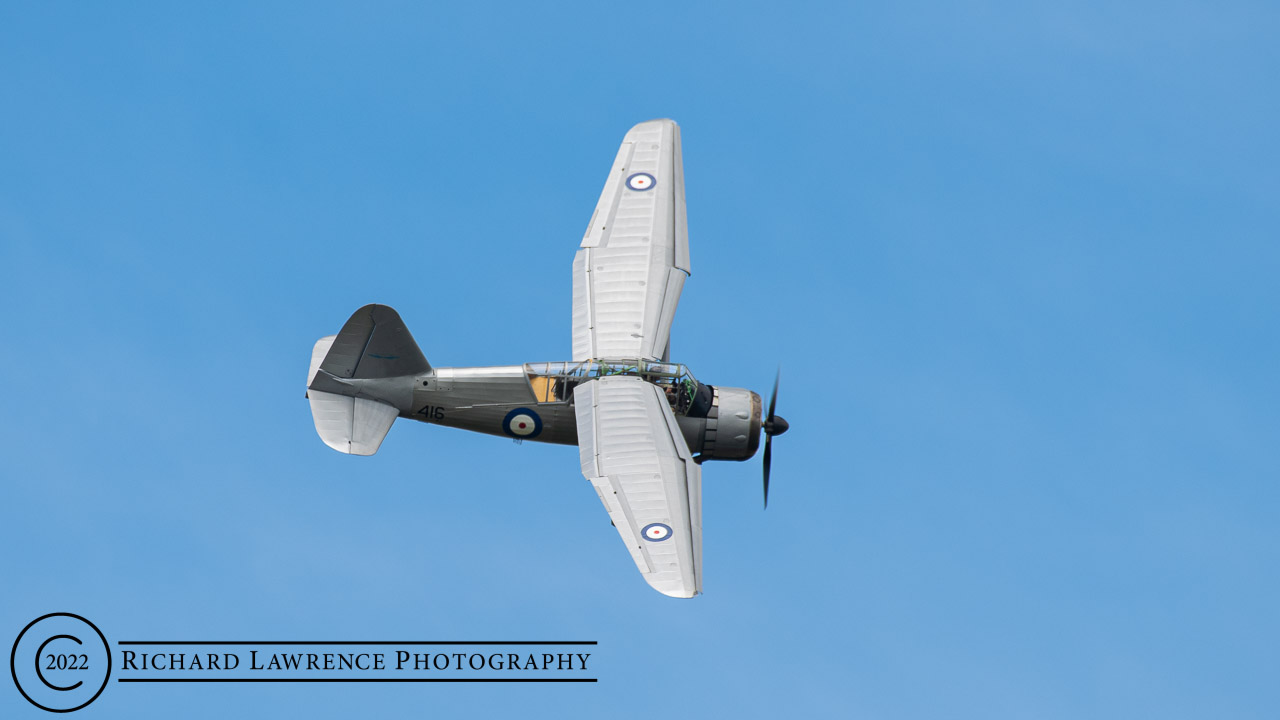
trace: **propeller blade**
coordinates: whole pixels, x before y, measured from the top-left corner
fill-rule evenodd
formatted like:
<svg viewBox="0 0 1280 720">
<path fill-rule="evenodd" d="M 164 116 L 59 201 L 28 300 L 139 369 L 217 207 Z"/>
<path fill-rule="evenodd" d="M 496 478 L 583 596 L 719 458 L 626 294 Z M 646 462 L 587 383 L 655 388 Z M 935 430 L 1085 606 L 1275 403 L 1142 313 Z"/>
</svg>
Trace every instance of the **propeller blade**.
<svg viewBox="0 0 1280 720">
<path fill-rule="evenodd" d="M 774 430 L 775 409 L 778 389 L 780 381 L 780 365 L 777 372 L 773 389 L 771 396 L 767 418 L 765 424 L 766 436 L 763 460 L 763 474 L 764 508 L 767 509 L 768 495 L 771 466 L 771 443 Z"/>
<path fill-rule="evenodd" d="M 777 372 L 769 406 L 768 419 L 772 420 L 775 414 L 775 410 L 778 387 L 780 380 L 780 365 Z"/>
<path fill-rule="evenodd" d="M 764 508 L 767 509 L 771 460 L 771 436 L 766 436 L 765 446 L 763 460 L 763 478 L 764 500 Z"/>
</svg>

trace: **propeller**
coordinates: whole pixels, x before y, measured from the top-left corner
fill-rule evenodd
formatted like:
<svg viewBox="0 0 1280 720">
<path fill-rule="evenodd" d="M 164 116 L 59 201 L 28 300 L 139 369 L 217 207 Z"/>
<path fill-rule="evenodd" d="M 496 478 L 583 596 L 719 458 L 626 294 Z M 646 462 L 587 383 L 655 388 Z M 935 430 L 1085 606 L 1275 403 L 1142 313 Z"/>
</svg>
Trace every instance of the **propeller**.
<svg viewBox="0 0 1280 720">
<path fill-rule="evenodd" d="M 789 425 L 785 419 L 775 414 L 777 392 L 780 379 L 780 369 L 779 367 L 773 389 L 768 410 L 768 414 L 763 426 L 764 431 L 766 435 L 763 459 L 763 475 L 764 507 L 767 508 L 771 462 L 771 441 L 773 436 L 783 434 L 789 429 Z"/>
</svg>

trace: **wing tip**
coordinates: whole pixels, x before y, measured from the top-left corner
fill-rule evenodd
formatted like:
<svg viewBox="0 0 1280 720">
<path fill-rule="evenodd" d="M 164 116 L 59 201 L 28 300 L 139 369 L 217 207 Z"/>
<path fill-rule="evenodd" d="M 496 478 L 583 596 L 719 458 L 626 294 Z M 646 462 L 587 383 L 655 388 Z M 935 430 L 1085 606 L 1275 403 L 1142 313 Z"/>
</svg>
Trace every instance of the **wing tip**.
<svg viewBox="0 0 1280 720">
<path fill-rule="evenodd" d="M 670 118 L 655 118 L 638 123 L 632 127 L 630 132 L 640 130 L 655 124 L 669 126 L 673 128 L 678 128 L 679 126 L 677 122 Z"/>
<path fill-rule="evenodd" d="M 645 580 L 653 589 L 666 596 L 681 599 L 690 599 L 701 594 L 701 587 L 688 588 L 682 580 L 672 581 L 668 579 L 664 580 L 660 580 L 647 573 L 643 573 Z"/>
</svg>

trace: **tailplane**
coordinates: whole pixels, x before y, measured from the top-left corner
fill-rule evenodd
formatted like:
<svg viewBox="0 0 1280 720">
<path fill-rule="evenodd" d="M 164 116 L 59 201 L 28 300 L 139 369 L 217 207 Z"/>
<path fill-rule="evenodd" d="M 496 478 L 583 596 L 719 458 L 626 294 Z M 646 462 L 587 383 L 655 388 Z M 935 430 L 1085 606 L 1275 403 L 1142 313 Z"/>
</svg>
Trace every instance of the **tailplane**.
<svg viewBox="0 0 1280 720">
<path fill-rule="evenodd" d="M 388 306 L 372 304 L 357 309 L 337 335 L 320 339 L 313 348 L 307 393 L 317 433 L 328 446 L 343 453 L 368 456 L 376 453 L 396 417 L 411 404 L 414 377 L 432 372 L 431 367 L 396 311 Z"/>
</svg>

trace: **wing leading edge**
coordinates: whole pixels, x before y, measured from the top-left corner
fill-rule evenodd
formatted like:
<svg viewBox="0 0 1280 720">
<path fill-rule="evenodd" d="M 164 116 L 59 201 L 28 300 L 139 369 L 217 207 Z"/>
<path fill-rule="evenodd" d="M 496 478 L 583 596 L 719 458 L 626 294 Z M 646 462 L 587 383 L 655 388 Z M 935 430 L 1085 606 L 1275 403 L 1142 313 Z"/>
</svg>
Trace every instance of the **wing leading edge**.
<svg viewBox="0 0 1280 720">
<path fill-rule="evenodd" d="M 573 360 L 585 360 L 610 357 L 636 357 L 660 360 L 668 355 L 669 332 L 683 285 L 690 272 L 680 130 L 674 121 L 663 119 L 637 124 L 625 135 L 573 264 Z"/>
<path fill-rule="evenodd" d="M 658 387 L 633 376 L 604 377 L 575 387 L 574 394 L 582 471 L 594 488 L 642 575 L 653 588 L 670 597 L 690 598 L 702 591 L 700 467 L 694 462 L 667 401 Z"/>
</svg>

